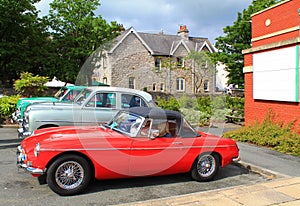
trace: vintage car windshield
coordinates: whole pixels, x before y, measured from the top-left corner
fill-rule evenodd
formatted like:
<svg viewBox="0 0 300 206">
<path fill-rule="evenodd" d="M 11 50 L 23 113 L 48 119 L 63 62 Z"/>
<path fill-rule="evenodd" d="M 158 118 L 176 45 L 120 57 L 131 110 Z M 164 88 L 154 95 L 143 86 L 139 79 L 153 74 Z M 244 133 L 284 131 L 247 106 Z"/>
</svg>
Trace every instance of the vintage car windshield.
<svg viewBox="0 0 300 206">
<path fill-rule="evenodd" d="M 61 88 L 59 91 L 58 90 L 54 96 L 56 99 L 59 99 L 63 97 L 64 96 L 67 91 L 68 93 L 68 88 L 63 88 L 65 87 Z"/>
<path fill-rule="evenodd" d="M 92 92 L 92 91 L 88 89 L 85 89 L 79 93 L 76 97 L 74 101 L 76 103 L 79 105 L 82 105 L 86 98 L 88 98 Z"/>
<path fill-rule="evenodd" d="M 113 120 L 106 125 L 107 126 L 112 129 L 122 133 L 128 135 L 132 137 L 135 137 L 138 133 L 145 119 L 145 118 L 138 116 L 138 115 L 126 112 L 120 112 Z"/>
</svg>

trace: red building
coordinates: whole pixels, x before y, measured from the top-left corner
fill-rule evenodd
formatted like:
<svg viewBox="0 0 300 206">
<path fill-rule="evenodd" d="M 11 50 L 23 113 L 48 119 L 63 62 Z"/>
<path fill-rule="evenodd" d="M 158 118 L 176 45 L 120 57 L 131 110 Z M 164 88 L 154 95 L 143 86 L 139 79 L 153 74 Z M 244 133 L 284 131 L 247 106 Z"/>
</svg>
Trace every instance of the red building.
<svg viewBox="0 0 300 206">
<path fill-rule="evenodd" d="M 243 51 L 244 57 L 245 91 L 245 124 L 247 125 L 257 120 L 262 121 L 270 109 L 275 113 L 275 117 L 286 122 L 296 121 L 300 123 L 299 85 L 299 68 L 300 22 L 300 0 L 285 0 L 273 6 L 252 15 L 252 48 Z"/>
</svg>

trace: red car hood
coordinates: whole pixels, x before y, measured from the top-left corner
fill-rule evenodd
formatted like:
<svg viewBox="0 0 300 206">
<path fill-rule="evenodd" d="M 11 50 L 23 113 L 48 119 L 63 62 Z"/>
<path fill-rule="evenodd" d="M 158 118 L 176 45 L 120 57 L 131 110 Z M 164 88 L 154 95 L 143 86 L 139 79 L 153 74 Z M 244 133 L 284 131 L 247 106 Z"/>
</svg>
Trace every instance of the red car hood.
<svg viewBox="0 0 300 206">
<path fill-rule="evenodd" d="M 95 126 L 86 127 L 67 126 L 48 128 L 33 131 L 35 133 L 22 141 L 23 148 L 27 148 L 34 147 L 38 142 L 42 148 L 57 148 L 55 149 L 62 148 L 66 149 L 69 148 L 77 148 L 79 149 L 88 144 L 91 145 L 98 139 L 102 139 L 124 137 L 123 135 L 108 128 L 104 128 Z"/>
</svg>

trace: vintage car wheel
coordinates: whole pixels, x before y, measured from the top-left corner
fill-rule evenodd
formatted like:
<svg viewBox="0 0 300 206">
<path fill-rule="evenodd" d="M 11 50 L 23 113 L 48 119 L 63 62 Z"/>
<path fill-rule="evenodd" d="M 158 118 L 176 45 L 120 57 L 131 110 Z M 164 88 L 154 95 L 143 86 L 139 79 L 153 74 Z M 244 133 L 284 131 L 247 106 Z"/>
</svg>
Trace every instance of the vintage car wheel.
<svg viewBox="0 0 300 206">
<path fill-rule="evenodd" d="M 86 159 L 82 157 L 74 155 L 65 155 L 57 159 L 53 163 L 49 168 L 47 174 L 47 182 L 49 187 L 55 192 L 60 195 L 73 195 L 81 192 L 88 186 L 91 179 L 91 171 L 90 166 Z"/>
<path fill-rule="evenodd" d="M 192 167 L 191 174 L 192 178 L 198 181 L 208 181 L 214 178 L 214 177 L 218 171 L 220 164 L 219 157 L 215 154 L 206 153 L 199 156 L 195 161 Z"/>
</svg>

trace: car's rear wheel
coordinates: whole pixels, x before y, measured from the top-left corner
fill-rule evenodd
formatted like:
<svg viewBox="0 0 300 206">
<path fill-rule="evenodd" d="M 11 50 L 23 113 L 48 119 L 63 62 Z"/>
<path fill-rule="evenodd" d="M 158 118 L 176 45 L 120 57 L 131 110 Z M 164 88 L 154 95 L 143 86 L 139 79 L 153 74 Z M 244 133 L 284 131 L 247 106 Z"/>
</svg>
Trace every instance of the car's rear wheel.
<svg viewBox="0 0 300 206">
<path fill-rule="evenodd" d="M 198 181 L 208 181 L 214 178 L 214 177 L 218 171 L 220 164 L 219 156 L 213 153 L 205 153 L 207 154 L 202 154 L 197 158 L 193 164 L 192 168 L 191 173 L 192 178 Z"/>
<path fill-rule="evenodd" d="M 77 194 L 83 191 L 88 186 L 91 179 L 91 174 L 92 174 L 90 166 L 87 160 L 80 156 L 67 154 L 55 160 L 51 165 L 48 170 L 47 175 L 47 182 L 49 187 L 56 193 L 63 196 L 68 195 L 72 195 Z"/>
</svg>

